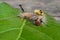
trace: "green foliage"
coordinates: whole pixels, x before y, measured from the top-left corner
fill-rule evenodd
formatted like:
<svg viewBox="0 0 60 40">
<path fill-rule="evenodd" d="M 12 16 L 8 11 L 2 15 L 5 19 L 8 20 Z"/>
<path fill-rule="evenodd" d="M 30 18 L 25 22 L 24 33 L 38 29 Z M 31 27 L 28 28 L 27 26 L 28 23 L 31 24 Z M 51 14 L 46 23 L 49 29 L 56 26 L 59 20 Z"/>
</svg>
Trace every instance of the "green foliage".
<svg viewBox="0 0 60 40">
<path fill-rule="evenodd" d="M 57 21 L 47 14 L 46 15 L 46 20 L 47 18 L 46 23 L 44 23 L 39 26 L 37 26 L 31 23 L 30 21 L 21 19 L 18 17 L 17 16 L 20 11 L 21 14 L 21 11 L 17 9 L 12 7 L 6 3 L 5 2 L 1 3 L 0 4 L 0 40 L 60 40 L 60 23 L 57 22 Z"/>
</svg>

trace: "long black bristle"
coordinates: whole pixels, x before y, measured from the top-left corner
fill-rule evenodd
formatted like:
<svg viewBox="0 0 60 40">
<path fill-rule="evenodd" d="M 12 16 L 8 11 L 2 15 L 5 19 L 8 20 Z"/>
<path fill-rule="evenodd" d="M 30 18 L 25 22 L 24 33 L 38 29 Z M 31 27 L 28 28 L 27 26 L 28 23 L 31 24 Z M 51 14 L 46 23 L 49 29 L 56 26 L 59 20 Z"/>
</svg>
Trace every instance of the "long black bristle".
<svg viewBox="0 0 60 40">
<path fill-rule="evenodd" d="M 20 9 L 21 7 L 22 12 L 24 12 L 24 9 L 23 9 L 21 4 L 19 4 Z"/>
</svg>

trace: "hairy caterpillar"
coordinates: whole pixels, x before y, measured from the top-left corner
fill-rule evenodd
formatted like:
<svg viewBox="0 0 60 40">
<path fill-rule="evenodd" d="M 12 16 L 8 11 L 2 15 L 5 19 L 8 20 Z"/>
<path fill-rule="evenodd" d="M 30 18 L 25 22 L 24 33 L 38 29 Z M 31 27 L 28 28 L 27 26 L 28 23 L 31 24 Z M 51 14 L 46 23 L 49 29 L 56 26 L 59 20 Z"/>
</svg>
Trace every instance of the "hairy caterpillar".
<svg viewBox="0 0 60 40">
<path fill-rule="evenodd" d="M 42 19 L 44 16 L 44 12 L 43 14 L 42 10 L 34 10 L 34 14 L 33 12 L 25 12 L 23 8 L 22 9 L 22 5 L 19 5 L 22 11 L 22 13 L 18 15 L 19 17 L 25 19 L 23 18 L 28 18 L 30 20 L 36 25 L 40 25 L 42 23 Z"/>
</svg>

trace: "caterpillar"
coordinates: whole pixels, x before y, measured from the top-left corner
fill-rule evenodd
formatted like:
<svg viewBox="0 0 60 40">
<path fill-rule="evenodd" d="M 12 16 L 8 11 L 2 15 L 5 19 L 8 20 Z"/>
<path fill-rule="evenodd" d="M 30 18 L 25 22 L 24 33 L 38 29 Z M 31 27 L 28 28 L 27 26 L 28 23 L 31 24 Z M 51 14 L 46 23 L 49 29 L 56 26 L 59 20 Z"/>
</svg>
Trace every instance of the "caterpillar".
<svg viewBox="0 0 60 40">
<path fill-rule="evenodd" d="M 36 25 L 38 26 L 39 25 L 43 22 L 42 21 L 41 19 L 43 18 L 43 14 L 42 10 L 34 10 L 34 14 L 33 12 L 25 12 L 24 9 L 23 9 L 21 4 L 19 5 L 22 11 L 22 13 L 18 15 L 19 17 L 25 19 L 23 18 L 28 18 L 30 20 Z"/>
</svg>

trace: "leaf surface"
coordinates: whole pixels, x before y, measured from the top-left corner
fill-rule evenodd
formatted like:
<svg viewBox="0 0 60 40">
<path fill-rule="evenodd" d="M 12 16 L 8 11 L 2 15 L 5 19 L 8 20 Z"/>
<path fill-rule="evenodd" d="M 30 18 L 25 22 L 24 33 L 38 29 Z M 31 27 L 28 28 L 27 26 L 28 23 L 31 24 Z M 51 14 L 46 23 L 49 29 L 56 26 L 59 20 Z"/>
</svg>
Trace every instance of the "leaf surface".
<svg viewBox="0 0 60 40">
<path fill-rule="evenodd" d="M 55 19 L 50 16 L 51 15 L 46 14 L 46 20 L 47 18 L 46 23 L 41 24 L 40 26 L 36 26 L 32 24 L 32 23 L 27 21 L 27 22 L 23 30 L 20 40 L 60 40 L 60 23 L 58 23 Z"/>
<path fill-rule="evenodd" d="M 6 3 L 4 2 L 0 4 L 0 40 L 16 40 L 19 34 L 21 34 L 21 31 L 24 25 L 22 24 L 24 24 L 24 20 L 21 19 L 17 17 L 17 15 L 20 11 L 21 13 L 21 11 L 17 9 L 12 7 Z"/>
<path fill-rule="evenodd" d="M 27 20 L 23 20 L 17 17 L 18 13 L 20 12 L 21 14 L 21 10 L 19 10 L 15 8 L 11 7 L 11 6 L 4 2 L 5 3 L 1 3 L 0 6 L 0 40 L 60 40 L 60 22 L 59 24 L 56 20 L 46 13 L 46 23 L 44 23 L 39 26 L 34 25 L 34 24 Z"/>
</svg>

